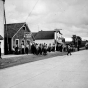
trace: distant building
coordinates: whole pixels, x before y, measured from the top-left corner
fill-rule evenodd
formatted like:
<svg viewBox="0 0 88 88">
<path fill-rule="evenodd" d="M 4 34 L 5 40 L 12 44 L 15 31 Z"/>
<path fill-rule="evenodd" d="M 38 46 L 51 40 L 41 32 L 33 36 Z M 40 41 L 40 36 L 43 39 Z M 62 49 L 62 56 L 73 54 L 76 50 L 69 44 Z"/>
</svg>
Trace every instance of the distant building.
<svg viewBox="0 0 88 88">
<path fill-rule="evenodd" d="M 7 48 L 8 46 L 8 50 L 10 54 L 14 46 L 18 45 L 19 48 L 21 48 L 22 41 L 23 43 L 24 41 L 24 45 L 29 44 L 30 45 L 32 41 L 33 43 L 33 39 L 34 40 L 30 30 L 27 25 L 26 23 L 13 23 L 11 24 L 7 24 L 3 27 L 5 27 L 5 32 L 4 30 L 5 34 L 4 32 L 5 35 L 4 36 L 5 40 L 4 38 L 5 45 L 4 43 L 5 47 L 4 45 L 5 49 L 4 52 L 5 50 L 5 54 L 9 53 L 7 52 Z"/>
<path fill-rule="evenodd" d="M 48 46 L 51 42 L 52 45 L 54 43 L 55 45 L 56 42 L 61 43 L 63 42 L 59 40 L 63 40 L 62 36 L 60 35 L 62 34 L 57 34 L 56 36 L 56 31 L 40 31 L 36 33 L 32 33 L 34 37 L 35 41 L 35 43 L 46 43 Z M 56 38 L 57 36 L 57 40 Z"/>
<path fill-rule="evenodd" d="M 36 33 L 32 33 L 34 37 L 35 41 L 35 43 L 44 43 L 49 44 L 50 43 L 54 43 L 54 31 L 39 31 L 39 32 L 35 34 Z"/>
</svg>

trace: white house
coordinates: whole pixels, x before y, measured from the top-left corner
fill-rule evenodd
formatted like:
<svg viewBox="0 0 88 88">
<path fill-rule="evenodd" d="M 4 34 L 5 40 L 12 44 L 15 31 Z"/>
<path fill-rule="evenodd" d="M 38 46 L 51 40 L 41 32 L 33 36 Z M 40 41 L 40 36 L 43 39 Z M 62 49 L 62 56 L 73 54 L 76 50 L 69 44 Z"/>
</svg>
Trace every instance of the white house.
<svg viewBox="0 0 88 88">
<path fill-rule="evenodd" d="M 62 39 L 63 39 L 60 32 L 54 31 L 56 30 L 52 31 L 41 31 L 43 30 L 39 31 L 38 33 L 32 33 L 35 39 L 35 43 L 46 43 L 48 46 L 51 42 L 51 44 L 55 44 L 56 42 L 61 43 L 62 43 Z"/>
</svg>

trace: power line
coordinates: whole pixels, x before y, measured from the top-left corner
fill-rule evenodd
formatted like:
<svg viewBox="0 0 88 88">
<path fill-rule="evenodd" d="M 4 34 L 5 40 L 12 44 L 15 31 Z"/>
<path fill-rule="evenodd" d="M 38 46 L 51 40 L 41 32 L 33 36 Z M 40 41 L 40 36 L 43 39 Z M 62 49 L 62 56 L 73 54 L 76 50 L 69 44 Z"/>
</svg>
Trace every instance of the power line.
<svg viewBox="0 0 88 88">
<path fill-rule="evenodd" d="M 31 11 L 28 15 L 25 21 L 26 22 L 28 18 L 31 14 L 33 11 L 39 0 L 37 0 L 37 1 Z"/>
<path fill-rule="evenodd" d="M 39 0 L 37 0 L 37 1 L 31 11 L 28 15 L 26 19 L 24 25 L 23 23 L 23 27 L 25 25 L 28 18 L 31 14 L 37 4 Z"/>
</svg>

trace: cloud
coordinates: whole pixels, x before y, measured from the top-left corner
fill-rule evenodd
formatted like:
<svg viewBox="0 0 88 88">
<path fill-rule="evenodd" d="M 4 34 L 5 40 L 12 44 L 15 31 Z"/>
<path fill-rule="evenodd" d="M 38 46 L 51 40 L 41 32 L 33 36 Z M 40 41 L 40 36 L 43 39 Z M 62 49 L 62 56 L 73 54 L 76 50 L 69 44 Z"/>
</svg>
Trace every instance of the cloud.
<svg viewBox="0 0 88 88">
<path fill-rule="evenodd" d="M 40 26 L 40 29 L 45 30 L 52 30 L 56 28 L 59 28 L 64 30 L 62 31 L 65 37 L 66 36 L 70 37 L 73 35 L 71 34 L 76 34 L 81 36 L 85 36 L 88 37 L 88 29 L 87 31 L 88 27 L 88 0 L 39 0 L 37 4 L 35 3 L 38 1 L 36 0 L 9 0 L 7 1 L 6 2 L 6 8 L 7 22 L 11 23 L 16 22 L 21 22 L 25 21 L 25 20 L 30 12 L 32 13 L 30 15 L 26 21 L 32 31 L 37 31 L 39 30 L 38 26 Z M 34 10 L 33 8 L 35 4 L 36 4 Z"/>
</svg>

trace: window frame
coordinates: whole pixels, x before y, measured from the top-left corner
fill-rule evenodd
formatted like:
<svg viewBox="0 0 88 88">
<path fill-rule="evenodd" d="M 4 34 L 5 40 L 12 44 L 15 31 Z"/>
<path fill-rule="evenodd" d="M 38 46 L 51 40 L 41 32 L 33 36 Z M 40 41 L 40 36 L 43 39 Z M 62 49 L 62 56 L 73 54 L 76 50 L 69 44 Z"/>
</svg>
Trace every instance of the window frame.
<svg viewBox="0 0 88 88">
<path fill-rule="evenodd" d="M 15 39 L 15 44 L 16 46 L 16 41 L 18 41 L 18 47 L 19 45 L 19 39 Z"/>
</svg>

